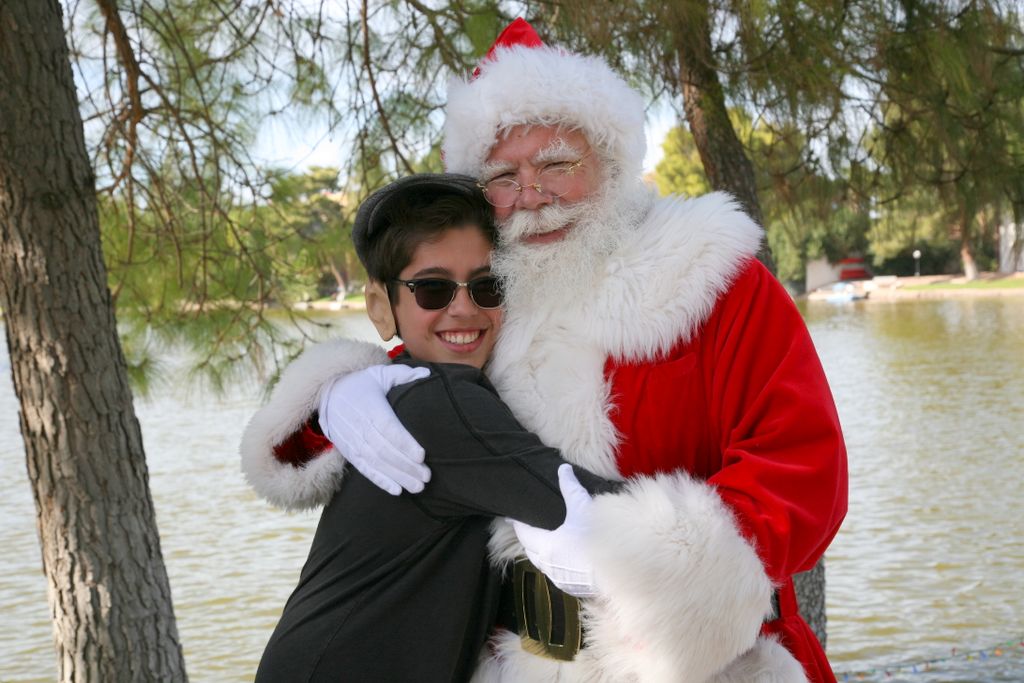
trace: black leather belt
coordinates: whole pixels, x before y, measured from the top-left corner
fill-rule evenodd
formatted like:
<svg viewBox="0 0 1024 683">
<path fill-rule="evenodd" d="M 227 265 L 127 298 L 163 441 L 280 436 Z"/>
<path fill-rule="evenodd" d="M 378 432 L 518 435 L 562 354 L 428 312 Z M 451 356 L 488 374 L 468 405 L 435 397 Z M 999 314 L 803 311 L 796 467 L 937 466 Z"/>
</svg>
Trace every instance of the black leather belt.
<svg viewBox="0 0 1024 683">
<path fill-rule="evenodd" d="M 578 599 L 560 590 L 526 558 L 519 558 L 514 564 L 511 582 L 503 581 L 499 606 L 498 624 L 520 635 L 524 650 L 542 656 L 562 661 L 572 661 L 584 644 L 584 631 L 580 617 L 580 607 Z"/>
</svg>

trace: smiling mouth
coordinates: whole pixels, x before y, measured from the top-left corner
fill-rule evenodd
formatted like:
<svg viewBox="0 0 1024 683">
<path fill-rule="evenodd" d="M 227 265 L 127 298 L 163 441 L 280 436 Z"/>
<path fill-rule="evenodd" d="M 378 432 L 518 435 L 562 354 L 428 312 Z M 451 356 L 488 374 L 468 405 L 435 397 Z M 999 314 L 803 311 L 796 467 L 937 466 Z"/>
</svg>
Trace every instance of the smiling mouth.
<svg viewBox="0 0 1024 683">
<path fill-rule="evenodd" d="M 476 330 L 472 331 L 448 332 L 440 332 L 439 335 L 445 342 L 456 345 L 467 345 L 476 341 L 482 334 L 482 330 Z"/>
<path fill-rule="evenodd" d="M 536 233 L 522 237 L 522 242 L 529 244 L 545 244 L 560 241 L 566 237 L 572 226 L 568 225 L 543 233 Z"/>
</svg>

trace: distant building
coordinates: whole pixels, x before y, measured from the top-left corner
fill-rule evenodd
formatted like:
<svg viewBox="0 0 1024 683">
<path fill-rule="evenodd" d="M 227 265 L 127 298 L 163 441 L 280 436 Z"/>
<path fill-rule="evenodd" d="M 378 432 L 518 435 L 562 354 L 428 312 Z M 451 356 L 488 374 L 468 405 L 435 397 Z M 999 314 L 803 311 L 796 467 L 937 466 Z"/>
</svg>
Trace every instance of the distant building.
<svg viewBox="0 0 1024 683">
<path fill-rule="evenodd" d="M 808 261 L 806 267 L 806 291 L 811 292 L 823 286 L 836 282 L 867 279 L 871 277 L 863 257 L 851 256 L 832 263 L 823 257 Z"/>
</svg>

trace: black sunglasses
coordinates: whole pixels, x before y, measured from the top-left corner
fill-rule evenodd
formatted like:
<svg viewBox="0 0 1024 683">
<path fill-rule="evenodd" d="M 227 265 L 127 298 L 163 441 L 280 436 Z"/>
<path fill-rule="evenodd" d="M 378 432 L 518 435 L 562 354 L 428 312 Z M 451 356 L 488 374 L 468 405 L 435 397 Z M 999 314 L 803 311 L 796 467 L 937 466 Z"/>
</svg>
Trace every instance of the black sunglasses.
<svg viewBox="0 0 1024 683">
<path fill-rule="evenodd" d="M 426 310 L 440 310 L 450 305 L 460 287 L 466 287 L 474 304 L 482 309 L 494 309 L 502 304 L 502 294 L 497 279 L 493 276 L 484 276 L 465 282 L 460 282 L 442 278 L 424 278 L 409 280 L 396 279 L 392 281 L 407 286 L 414 296 L 417 305 Z"/>
</svg>

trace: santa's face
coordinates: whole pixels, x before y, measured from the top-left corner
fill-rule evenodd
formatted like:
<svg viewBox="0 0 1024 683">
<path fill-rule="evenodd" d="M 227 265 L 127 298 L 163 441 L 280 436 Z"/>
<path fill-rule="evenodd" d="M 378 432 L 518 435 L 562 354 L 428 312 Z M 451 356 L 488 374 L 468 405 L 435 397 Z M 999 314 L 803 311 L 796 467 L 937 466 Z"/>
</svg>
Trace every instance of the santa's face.
<svg viewBox="0 0 1024 683">
<path fill-rule="evenodd" d="M 504 194 L 509 207 L 495 207 L 500 238 L 492 258 L 492 270 L 501 280 L 509 313 L 557 309 L 562 312 L 567 304 L 587 301 L 600 286 L 603 275 L 607 272 L 607 259 L 633 232 L 637 215 L 612 168 L 603 163 L 582 132 L 542 126 L 517 126 L 496 142 L 484 166 L 483 181 L 502 178 L 513 180 L 512 189 L 520 188 L 515 196 Z M 547 182 L 552 164 L 558 169 L 574 168 L 573 176 L 557 178 L 554 184 Z M 496 205 L 506 201 L 491 201 Z"/>
<path fill-rule="evenodd" d="M 520 187 L 511 206 L 495 206 L 496 221 L 503 227 L 503 241 L 531 245 L 553 244 L 564 240 L 576 226 L 576 207 L 598 192 L 602 178 L 601 163 L 582 132 L 552 126 L 518 125 L 497 140 L 485 162 L 481 180 L 485 183 L 496 180 L 512 180 Z M 545 178 L 550 178 L 558 173 L 558 197 L 545 188 Z M 508 220 L 517 214 L 521 217 L 515 222 Z M 528 219 L 523 212 L 531 214 Z"/>
</svg>

